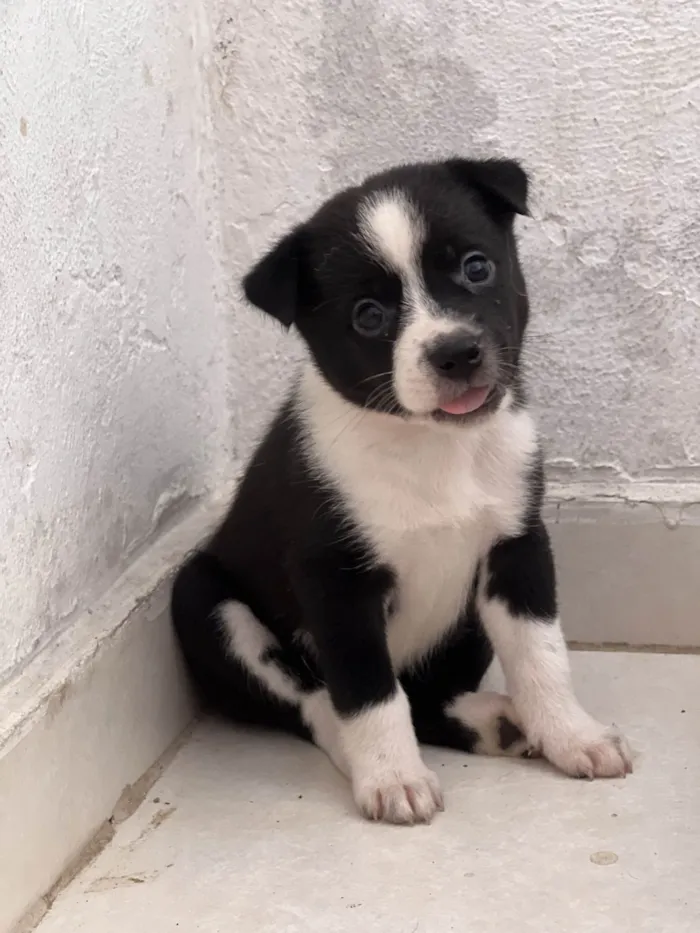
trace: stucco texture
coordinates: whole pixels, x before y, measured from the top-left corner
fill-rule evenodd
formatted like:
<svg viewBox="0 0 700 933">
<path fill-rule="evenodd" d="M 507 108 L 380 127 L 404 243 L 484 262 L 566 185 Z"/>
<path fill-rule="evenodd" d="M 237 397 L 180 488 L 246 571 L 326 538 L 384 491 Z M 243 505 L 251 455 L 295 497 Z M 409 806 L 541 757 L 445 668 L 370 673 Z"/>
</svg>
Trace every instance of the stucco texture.
<svg viewBox="0 0 700 933">
<path fill-rule="evenodd" d="M 214 186 L 206 179 L 209 144 L 205 82 L 198 79 L 200 44 L 208 44 L 206 26 L 187 0 L 11 0 L 0 11 L 0 532 L 0 682 L 91 606 L 159 530 L 215 485 L 228 438 L 225 399 L 224 326 L 218 310 L 216 240 L 211 201 Z"/>
<path fill-rule="evenodd" d="M 438 157 L 450 153 L 520 156 L 533 177 L 532 218 L 518 224 L 534 310 L 528 368 L 553 476 L 583 480 L 700 480 L 700 81 L 700 5 L 692 0 L 572 0 L 568 3 L 509 0 L 477 5 L 456 0 L 283 0 L 267 5 L 220 2 L 210 3 L 216 32 L 214 79 L 231 283 L 268 242 L 337 187 L 398 160 Z M 295 342 L 238 304 L 233 324 L 231 398 L 237 426 L 237 454 L 244 456 L 273 404 L 298 352 Z"/>
</svg>

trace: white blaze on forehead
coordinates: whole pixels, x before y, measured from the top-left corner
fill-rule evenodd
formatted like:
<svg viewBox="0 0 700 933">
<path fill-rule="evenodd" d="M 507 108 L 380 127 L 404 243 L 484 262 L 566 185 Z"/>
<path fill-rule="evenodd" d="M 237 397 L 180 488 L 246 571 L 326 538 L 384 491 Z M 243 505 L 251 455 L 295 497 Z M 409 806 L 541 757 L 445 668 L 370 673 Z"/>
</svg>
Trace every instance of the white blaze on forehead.
<svg viewBox="0 0 700 933">
<path fill-rule="evenodd" d="M 425 354 L 426 348 L 441 336 L 464 330 L 467 325 L 445 314 L 429 293 L 423 276 L 421 258 L 422 250 L 428 234 L 427 225 L 419 210 L 406 193 L 399 189 L 388 189 L 368 196 L 360 205 L 358 217 L 360 235 L 370 251 L 383 266 L 397 275 L 402 283 L 403 325 L 394 346 L 393 376 L 394 390 L 399 401 L 407 410 L 419 413 L 431 412 L 437 405 L 437 387 L 435 377 L 426 363 Z"/>
<path fill-rule="evenodd" d="M 359 225 L 361 235 L 374 254 L 402 278 L 409 280 L 419 275 L 420 254 L 425 236 L 425 226 L 418 212 L 403 192 L 395 188 L 368 197 L 359 207 Z"/>
</svg>

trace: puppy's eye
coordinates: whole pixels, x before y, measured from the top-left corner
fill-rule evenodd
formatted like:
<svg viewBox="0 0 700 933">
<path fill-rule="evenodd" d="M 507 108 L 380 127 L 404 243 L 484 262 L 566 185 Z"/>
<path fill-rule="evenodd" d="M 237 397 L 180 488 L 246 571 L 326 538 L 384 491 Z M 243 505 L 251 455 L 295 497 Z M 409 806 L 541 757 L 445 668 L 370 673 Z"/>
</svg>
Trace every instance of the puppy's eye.
<svg viewBox="0 0 700 933">
<path fill-rule="evenodd" d="M 356 332 L 366 337 L 376 337 L 383 333 L 388 321 L 388 311 L 376 301 L 368 299 L 363 299 L 354 306 L 352 314 L 352 324 Z"/>
<path fill-rule="evenodd" d="M 461 267 L 462 276 L 465 282 L 471 285 L 478 286 L 487 286 L 493 283 L 496 271 L 494 263 L 486 257 L 483 253 L 477 251 L 473 251 L 468 253 L 462 258 Z"/>
</svg>

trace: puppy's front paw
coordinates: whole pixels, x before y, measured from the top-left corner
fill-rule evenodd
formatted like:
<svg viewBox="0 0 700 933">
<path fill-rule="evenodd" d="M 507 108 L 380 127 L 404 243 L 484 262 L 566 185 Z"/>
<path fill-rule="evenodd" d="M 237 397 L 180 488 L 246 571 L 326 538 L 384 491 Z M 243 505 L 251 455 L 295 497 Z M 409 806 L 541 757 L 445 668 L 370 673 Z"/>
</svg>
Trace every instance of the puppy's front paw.
<svg viewBox="0 0 700 933">
<path fill-rule="evenodd" d="M 602 725 L 581 711 L 579 715 L 571 718 L 547 723 L 530 737 L 550 762 L 570 776 L 586 779 L 624 777 L 633 771 L 632 752 L 626 740 L 616 728 Z"/>
<path fill-rule="evenodd" d="M 430 822 L 437 811 L 444 810 L 444 803 L 437 776 L 426 767 L 414 773 L 403 771 L 384 772 L 380 775 L 364 776 L 353 782 L 354 796 L 359 809 L 367 819 L 405 825 Z"/>
</svg>

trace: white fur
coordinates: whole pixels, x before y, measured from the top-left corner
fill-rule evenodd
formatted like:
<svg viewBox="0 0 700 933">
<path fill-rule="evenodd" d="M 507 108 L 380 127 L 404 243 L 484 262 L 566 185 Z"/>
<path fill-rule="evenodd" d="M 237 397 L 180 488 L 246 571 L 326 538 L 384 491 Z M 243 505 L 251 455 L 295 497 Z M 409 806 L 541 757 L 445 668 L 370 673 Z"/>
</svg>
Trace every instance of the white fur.
<svg viewBox="0 0 700 933">
<path fill-rule="evenodd" d="M 325 752 L 341 773 L 349 777 L 351 770 L 340 741 L 339 718 L 334 710 L 327 689 L 321 689 L 309 694 L 303 694 L 294 683 L 275 663 L 261 660 L 265 652 L 278 644 L 275 638 L 255 617 L 247 606 L 234 600 L 222 603 L 219 609 L 220 618 L 227 637 L 229 653 L 236 657 L 253 676 L 277 699 L 298 706 L 303 720 L 311 731 L 315 744 Z"/>
<path fill-rule="evenodd" d="M 302 698 L 300 709 L 302 717 L 312 734 L 315 744 L 325 752 L 341 773 L 347 777 L 351 775 L 350 765 L 344 750 L 341 745 L 339 719 L 332 705 L 328 691 L 324 688 Z"/>
<path fill-rule="evenodd" d="M 403 278 L 410 278 L 414 275 L 426 234 L 425 226 L 419 213 L 411 203 L 406 193 L 398 189 L 391 189 L 370 196 L 359 206 L 359 225 L 360 233 L 366 244 L 379 260 L 386 264 L 391 270 Z"/>
<path fill-rule="evenodd" d="M 272 695 L 291 704 L 298 705 L 300 698 L 300 692 L 294 682 L 274 663 L 267 662 L 262 659 L 264 654 L 268 649 L 277 645 L 276 639 L 256 618 L 246 605 L 235 601 L 226 601 L 219 606 L 219 613 L 224 630 L 227 636 L 229 653 L 240 659 L 246 669 L 257 678 Z"/>
<path fill-rule="evenodd" d="M 437 776 L 423 764 L 413 728 L 409 704 L 403 689 L 399 686 L 395 695 L 382 703 L 372 706 L 350 718 L 338 720 L 341 745 L 350 767 L 354 796 L 359 808 L 367 818 L 397 823 L 427 822 L 443 804 Z"/>
<path fill-rule="evenodd" d="M 488 551 L 498 536 L 515 534 L 519 530 L 527 488 L 526 470 L 537 448 L 534 424 L 526 411 L 512 411 L 506 399 L 500 411 L 468 428 L 431 422 L 413 423 L 371 411 L 357 409 L 334 392 L 313 367 L 307 368 L 300 387 L 299 410 L 307 431 L 308 456 L 312 465 L 335 482 L 352 517 L 380 559 L 392 567 L 398 576 L 394 610 L 388 629 L 388 644 L 395 668 L 405 668 L 439 642 L 459 614 L 475 572 L 477 561 Z"/>
<path fill-rule="evenodd" d="M 477 337 L 481 330 L 465 321 L 456 321 L 446 317 L 429 293 L 423 278 L 421 263 L 421 253 L 427 232 L 425 222 L 403 191 L 392 189 L 370 197 L 360 206 L 359 217 L 360 232 L 365 244 L 380 261 L 401 279 L 403 293 L 404 323 L 394 347 L 393 383 L 396 396 L 405 409 L 417 414 L 427 414 L 438 408 L 438 387 L 436 378 L 425 357 L 426 348 L 441 336 L 458 332 L 462 334 L 471 331 Z"/>
<path fill-rule="evenodd" d="M 614 730 L 599 723 L 583 710 L 574 694 L 566 645 L 558 620 L 544 621 L 514 617 L 503 602 L 497 599 L 487 600 L 481 593 L 480 612 L 484 625 L 502 665 L 510 694 L 529 741 L 551 762 L 570 775 L 590 778 L 624 776 L 632 767 L 631 753 L 624 739 Z"/>
<path fill-rule="evenodd" d="M 490 691 L 481 691 L 476 693 L 464 693 L 455 698 L 444 710 L 447 715 L 457 719 L 467 727 L 478 732 L 480 739 L 473 751 L 480 755 L 519 757 L 528 750 L 528 743 L 525 737 L 514 741 L 508 748 L 502 749 L 500 741 L 500 727 L 502 719 L 506 719 L 523 730 L 521 722 L 510 697 Z"/>
</svg>

